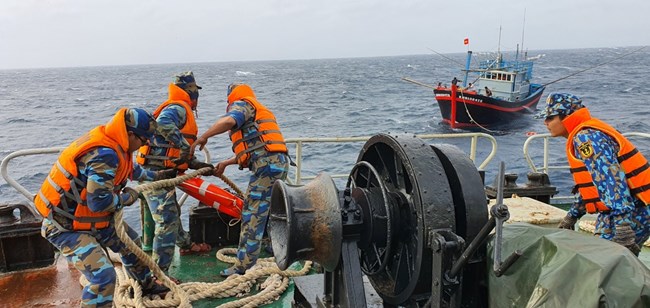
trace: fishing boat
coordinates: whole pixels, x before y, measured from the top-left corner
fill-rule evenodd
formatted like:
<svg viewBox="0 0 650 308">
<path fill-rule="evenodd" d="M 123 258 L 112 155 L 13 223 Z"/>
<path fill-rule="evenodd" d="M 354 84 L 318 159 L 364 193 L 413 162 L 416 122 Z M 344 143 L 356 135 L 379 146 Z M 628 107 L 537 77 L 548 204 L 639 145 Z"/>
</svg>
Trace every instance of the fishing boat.
<svg viewBox="0 0 650 308">
<path fill-rule="evenodd" d="M 456 133 L 452 134 L 406 135 L 380 134 L 376 136 L 286 139 L 287 143 L 295 145 L 296 165 L 286 183 L 277 181 L 273 191 L 269 226 L 277 265 L 281 269 L 297 269 L 307 263 L 293 262 L 308 259 L 321 264 L 321 270 L 312 270 L 299 277 L 292 277 L 282 295 L 274 297 L 269 307 L 309 306 L 328 307 L 379 307 L 384 305 L 447 307 L 525 306 L 526 302 L 550 303 L 554 300 L 562 306 L 602 300 L 623 306 L 650 304 L 647 284 L 650 279 L 648 249 L 644 249 L 639 259 L 615 244 L 576 232 L 518 224 L 504 225 L 504 217 L 488 218 L 489 208 L 506 203 L 515 219 L 517 205 L 527 195 L 536 199 L 556 194 L 546 180 L 537 181 L 530 177 L 527 185 L 519 187 L 512 176 L 503 176 L 503 166 L 491 191 L 497 196 L 487 208 L 484 200 L 491 190 L 481 185 L 481 173 L 496 155 L 497 146 L 495 137 L 484 133 Z M 28 208 L 20 208 L 21 216 L 1 220 L 13 233 L 0 232 L 3 257 L 23 241 L 24 255 L 11 254 L 0 277 L 0 295 L 3 305 L 10 307 L 78 307 L 81 290 L 78 272 L 57 254 L 40 245 L 38 230 Z M 312 176 L 314 170 L 304 170 L 303 147 L 308 142 L 319 148 L 342 143 L 363 144 L 357 162 L 328 168 L 333 174 Z M 215 259 L 213 254 L 177 256 L 169 273 L 184 282 L 228 283 L 215 273 L 229 264 Z M 1 174 L 9 184 L 28 199 L 31 195 L 8 174 L 8 163 L 19 156 L 55 153 L 61 148 L 16 151 L 6 156 L 0 165 Z M 540 207 L 546 204 L 536 201 L 533 208 L 528 205 L 518 208 L 522 215 L 555 226 L 565 211 Z M 556 166 L 549 166 L 545 146 L 542 166 L 533 164 L 529 151 L 530 142 L 550 139 L 549 133 L 528 137 L 524 145 L 524 154 L 531 171 L 551 171 Z M 192 302 L 192 307 L 212 307 L 240 300 L 232 295 L 225 297 L 220 293 L 212 298 L 203 298 Z M 568 277 L 557 270 L 563 264 L 572 264 L 584 277 Z M 595 282 L 596 288 L 583 287 L 574 293 L 557 291 L 584 285 L 584 281 Z M 599 267 L 592 261 L 578 267 L 575 260 L 590 260 L 596 256 L 606 264 Z M 210 224 L 220 220 L 202 218 L 207 223 L 197 224 L 198 228 L 210 232 Z M 436 143 L 441 141 L 466 144 L 467 154 L 454 146 Z M 501 251 L 518 255 L 518 248 L 524 257 L 500 259 Z M 620 295 L 620 284 L 640 286 Z M 476 155 L 479 148 L 492 148 L 487 154 Z M 239 295 L 256 295 L 266 291 L 251 291 Z M 614 270 L 627 267 L 634 275 Z M 27 271 L 19 257 L 32 265 Z M 497 236 L 488 237 L 489 229 L 495 229 Z M 536 279 L 547 289 L 537 290 Z M 522 198 L 506 198 L 510 193 L 517 194 Z M 27 251 L 47 251 L 47 254 L 35 254 Z M 24 222 L 31 224 L 20 228 L 14 227 Z M 349 173 L 333 173 L 351 168 Z M 236 211 L 239 205 L 236 201 L 231 209 Z M 190 183 L 201 188 L 205 183 Z M 53 264 L 44 266 L 40 260 Z M 343 179 L 342 185 L 333 183 Z M 33 244 L 42 248 L 27 247 Z"/>
<path fill-rule="evenodd" d="M 465 78 L 459 81 L 454 77 L 450 86 L 444 86 L 440 85 L 433 90 L 437 102 L 444 122 L 455 128 L 480 127 L 492 126 L 506 123 L 524 114 L 534 112 L 546 86 L 532 82 L 534 58 L 527 59 L 525 54 L 520 60 L 518 51 L 514 60 L 504 60 L 503 54 L 499 52 L 494 59 L 480 61 L 478 69 L 470 69 L 472 51 L 468 51 L 464 72 Z"/>
</svg>

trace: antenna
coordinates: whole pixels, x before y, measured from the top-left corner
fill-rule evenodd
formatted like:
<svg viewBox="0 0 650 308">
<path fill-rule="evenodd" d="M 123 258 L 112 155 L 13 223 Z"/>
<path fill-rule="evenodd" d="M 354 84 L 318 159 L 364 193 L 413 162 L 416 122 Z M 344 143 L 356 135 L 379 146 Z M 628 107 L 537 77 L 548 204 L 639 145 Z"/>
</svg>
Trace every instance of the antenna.
<svg viewBox="0 0 650 308">
<path fill-rule="evenodd" d="M 524 39 L 525 25 L 526 9 L 524 9 L 524 15 L 522 29 L 521 47 L 522 53 L 524 50 Z"/>
</svg>

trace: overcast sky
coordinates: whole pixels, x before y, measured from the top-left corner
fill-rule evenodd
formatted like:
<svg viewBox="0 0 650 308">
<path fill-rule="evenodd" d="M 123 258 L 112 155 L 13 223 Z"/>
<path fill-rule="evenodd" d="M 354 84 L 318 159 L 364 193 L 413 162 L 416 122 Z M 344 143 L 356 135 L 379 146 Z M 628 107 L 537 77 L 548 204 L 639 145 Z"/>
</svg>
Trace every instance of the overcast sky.
<svg viewBox="0 0 650 308">
<path fill-rule="evenodd" d="M 501 25 L 501 50 L 515 50 L 524 33 L 524 48 L 531 50 L 634 46 L 650 45 L 650 1 L 646 0 L 495 0 L 491 1 L 471 0 L 460 1 L 404 0 L 202 0 L 195 1 L 139 0 L 1 0 L 0 5 L 0 69 L 20 68 L 236 61 L 333 58 L 426 54 L 434 50 L 441 53 L 464 52 L 463 38 L 468 37 L 473 51 L 494 51 L 498 48 L 499 29 Z"/>
</svg>

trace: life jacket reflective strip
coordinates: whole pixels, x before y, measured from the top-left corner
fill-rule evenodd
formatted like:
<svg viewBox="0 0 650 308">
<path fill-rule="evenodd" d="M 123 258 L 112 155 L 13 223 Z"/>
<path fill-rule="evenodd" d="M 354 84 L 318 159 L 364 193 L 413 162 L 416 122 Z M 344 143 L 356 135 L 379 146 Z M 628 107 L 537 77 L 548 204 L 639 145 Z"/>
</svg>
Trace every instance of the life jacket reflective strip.
<svg viewBox="0 0 650 308">
<path fill-rule="evenodd" d="M 236 160 L 241 168 L 247 168 L 249 163 L 250 153 L 263 147 L 268 152 L 277 152 L 288 153 L 286 145 L 278 124 L 273 113 L 251 96 L 238 99 L 250 103 L 255 110 L 255 118 L 252 122 L 246 123 L 239 128 L 230 132 L 230 138 L 232 142 L 232 149 L 236 156 Z M 243 131 L 252 128 L 256 131 L 243 139 Z M 248 142 L 258 138 L 261 142 L 252 147 L 248 147 Z M 227 105 L 230 106 L 232 102 Z"/>
<path fill-rule="evenodd" d="M 61 153 L 57 161 L 51 169 L 34 200 L 37 209 L 43 217 L 47 217 L 58 225 L 55 216 L 62 216 L 72 221 L 72 230 L 85 230 L 102 229 L 108 227 L 112 218 L 112 212 L 93 212 L 87 205 L 87 192 L 84 183 L 78 178 L 77 159 L 97 147 L 107 147 L 113 149 L 118 155 L 118 164 L 114 181 L 115 185 L 114 192 L 118 193 L 133 171 L 131 155 L 124 150 L 118 141 L 119 137 L 110 135 L 107 131 L 106 126 L 99 126 L 73 142 L 65 149 Z M 126 134 L 126 128 L 124 120 L 125 107 L 115 115 L 112 121 L 117 125 L 121 125 L 124 133 Z M 70 202 L 76 204 L 74 215 L 69 213 Z"/>
<path fill-rule="evenodd" d="M 181 152 L 180 147 L 170 144 L 161 144 L 159 145 L 145 145 L 140 148 L 136 157 L 136 162 L 141 165 L 145 165 L 148 160 L 155 160 L 162 161 L 165 168 L 175 168 L 181 170 L 186 170 L 188 166 L 187 162 L 178 166 L 172 162 L 172 159 L 179 158 Z M 198 129 L 194 115 L 189 104 L 183 101 L 169 99 L 159 106 L 153 113 L 153 116 L 156 120 L 164 108 L 170 105 L 175 104 L 183 107 L 186 112 L 186 121 L 184 126 L 180 130 L 181 134 L 190 145 L 196 141 L 197 137 Z M 154 155 L 150 155 L 151 149 L 152 147 L 159 148 L 165 148 L 167 149 L 164 156 Z"/>
<path fill-rule="evenodd" d="M 594 184 L 591 176 L 583 162 L 575 156 L 575 150 L 573 144 L 573 137 L 581 130 L 585 128 L 593 128 L 599 130 L 613 138 L 618 144 L 620 148 L 617 154 L 617 159 L 626 175 L 626 181 L 630 189 L 630 193 L 645 203 L 646 205 L 650 203 L 650 166 L 647 160 L 636 148 L 631 142 L 615 129 L 606 123 L 594 118 L 591 118 L 579 124 L 569 135 L 567 139 L 567 156 L 569 161 L 570 169 L 579 192 L 588 213 L 594 213 L 600 211 L 608 211 L 611 209 L 601 201 L 598 191 Z"/>
</svg>

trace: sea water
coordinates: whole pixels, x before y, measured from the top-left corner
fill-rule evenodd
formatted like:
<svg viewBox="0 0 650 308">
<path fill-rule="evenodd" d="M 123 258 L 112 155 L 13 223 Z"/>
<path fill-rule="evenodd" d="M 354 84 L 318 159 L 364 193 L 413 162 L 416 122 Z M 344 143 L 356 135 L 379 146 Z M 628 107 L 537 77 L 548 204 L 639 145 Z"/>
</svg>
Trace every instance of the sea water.
<svg viewBox="0 0 650 308">
<path fill-rule="evenodd" d="M 152 111 L 167 98 L 167 87 L 176 73 L 192 70 L 203 89 L 199 100 L 198 121 L 199 132 L 204 131 L 225 112 L 227 85 L 233 82 L 243 82 L 251 85 L 260 101 L 274 112 L 285 136 L 289 138 L 310 137 L 368 136 L 380 133 L 422 134 L 466 132 L 441 124 L 441 117 L 431 89 L 405 82 L 400 78 L 407 77 L 432 85 L 449 84 L 453 76 L 463 80 L 458 63 L 464 63 L 465 54 L 448 54 L 456 63 L 433 54 L 388 57 L 279 61 L 199 63 L 13 70 L 0 70 L 0 159 L 15 151 L 23 149 L 66 146 L 77 137 L 95 126 L 106 123 L 120 107 L 138 107 Z M 621 131 L 650 132 L 648 121 L 650 110 L 646 105 L 650 92 L 647 75 L 650 70 L 650 47 L 603 65 L 637 48 L 636 47 L 594 49 L 529 51 L 528 56 L 544 55 L 534 66 L 534 82 L 545 84 L 562 79 L 549 85 L 543 97 L 552 92 L 569 92 L 582 97 L 594 116 L 605 120 Z M 496 156 L 486 168 L 486 184 L 492 183 L 500 161 L 506 162 L 506 172 L 519 174 L 522 185 L 529 169 L 522 154 L 522 146 L 528 135 L 547 132 L 542 121 L 527 114 L 519 120 L 483 131 L 494 136 L 499 144 Z M 314 175 L 318 173 L 345 174 L 351 170 L 363 143 L 351 144 L 331 144 L 318 148 L 309 145 L 304 152 L 304 175 Z M 41 155 L 14 159 L 9 166 L 9 174 L 32 193 L 36 192 L 55 160 L 57 155 Z M 214 163 L 232 155 L 228 138 L 225 134 L 210 138 L 207 147 Z M 0 204 L 26 201 L 26 199 L 0 178 Z M 551 182 L 566 196 L 573 182 L 568 172 L 551 173 Z M 225 174 L 245 191 L 249 172 L 230 165 Z M 563 150 L 565 138 L 554 138 L 549 146 L 555 151 L 550 160 L 551 165 L 565 162 Z M 138 206 L 126 209 L 127 222 L 139 229 Z M 650 141 L 633 139 L 639 148 L 650 156 Z M 490 150 L 490 143 L 479 143 L 478 156 L 485 157 Z M 561 78 L 594 66 L 595 68 L 565 79 Z M 205 178 L 215 184 L 224 185 L 218 178 Z M 541 161 L 538 151 L 534 157 L 539 168 Z M 188 209 L 184 207 L 183 220 L 186 225 Z M 449 141 L 436 139 L 435 144 Z M 336 183 L 342 189 L 345 181 Z M 196 204 L 190 199 L 186 204 Z"/>
</svg>

